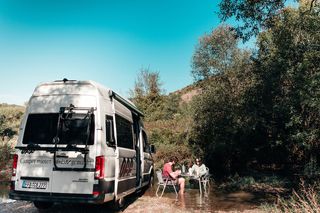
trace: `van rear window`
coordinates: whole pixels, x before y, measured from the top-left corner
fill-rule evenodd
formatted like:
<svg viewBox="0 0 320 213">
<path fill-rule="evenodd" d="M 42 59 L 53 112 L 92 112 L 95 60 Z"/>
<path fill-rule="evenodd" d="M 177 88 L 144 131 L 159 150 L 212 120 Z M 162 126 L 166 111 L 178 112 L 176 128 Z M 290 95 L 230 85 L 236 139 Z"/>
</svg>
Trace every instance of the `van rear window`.
<svg viewBox="0 0 320 213">
<path fill-rule="evenodd" d="M 69 117 L 60 120 L 60 128 L 58 128 L 59 113 L 49 113 L 47 114 L 29 114 L 27 121 L 23 139 L 23 144 L 54 144 L 53 140 L 58 134 L 59 140 L 58 144 L 73 144 L 84 145 L 89 136 L 88 145 L 92 145 L 94 141 L 94 115 L 92 115 L 91 120 L 86 114 L 78 114 L 74 113 L 67 116 Z M 89 126 L 89 132 L 88 129 L 88 124 Z M 89 125 L 90 119 L 91 123 Z"/>
</svg>

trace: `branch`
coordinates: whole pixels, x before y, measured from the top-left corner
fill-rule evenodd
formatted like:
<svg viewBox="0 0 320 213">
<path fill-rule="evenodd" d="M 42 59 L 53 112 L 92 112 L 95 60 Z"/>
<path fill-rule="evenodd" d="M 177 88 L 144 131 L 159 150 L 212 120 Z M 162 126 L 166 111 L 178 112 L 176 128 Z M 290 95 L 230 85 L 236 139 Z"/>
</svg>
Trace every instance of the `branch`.
<svg viewBox="0 0 320 213">
<path fill-rule="evenodd" d="M 311 11 L 317 1 L 318 0 L 311 0 L 310 9 L 309 10 Z"/>
</svg>

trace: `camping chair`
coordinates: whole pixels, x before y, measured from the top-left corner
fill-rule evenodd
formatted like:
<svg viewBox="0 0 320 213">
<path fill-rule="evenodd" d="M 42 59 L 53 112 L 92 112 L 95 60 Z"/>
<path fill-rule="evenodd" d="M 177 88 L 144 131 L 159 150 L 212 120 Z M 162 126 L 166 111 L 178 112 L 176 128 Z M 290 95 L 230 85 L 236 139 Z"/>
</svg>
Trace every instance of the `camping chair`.
<svg viewBox="0 0 320 213">
<path fill-rule="evenodd" d="M 202 183 L 205 191 L 206 193 L 207 191 L 207 186 L 210 187 L 210 183 L 211 175 L 209 172 L 209 168 L 207 166 L 206 169 L 206 174 L 199 178 L 200 193 L 202 193 L 201 186 Z"/>
<path fill-rule="evenodd" d="M 207 189 L 207 185 L 209 188 L 210 184 L 210 180 L 211 176 L 209 172 L 209 168 L 207 166 L 206 168 L 206 174 L 201 177 L 200 176 L 200 181 L 203 185 L 205 192 Z"/>
<path fill-rule="evenodd" d="M 176 198 L 178 195 L 178 193 L 177 193 L 175 180 L 171 178 L 166 178 L 162 177 L 162 172 L 163 171 L 160 170 L 156 171 L 158 181 L 158 185 L 156 193 L 156 196 L 159 197 L 158 192 L 160 188 L 161 185 L 163 188 L 162 192 L 160 196 L 161 197 L 162 197 L 166 187 L 168 186 L 172 186 L 173 187 L 176 194 Z"/>
</svg>

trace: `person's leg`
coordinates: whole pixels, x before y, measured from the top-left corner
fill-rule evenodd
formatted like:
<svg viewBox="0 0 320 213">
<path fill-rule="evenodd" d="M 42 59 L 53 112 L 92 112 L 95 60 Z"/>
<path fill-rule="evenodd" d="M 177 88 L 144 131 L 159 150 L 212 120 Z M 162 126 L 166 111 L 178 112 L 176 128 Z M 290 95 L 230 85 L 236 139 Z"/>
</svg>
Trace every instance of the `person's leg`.
<svg viewBox="0 0 320 213">
<path fill-rule="evenodd" d="M 178 181 L 180 188 L 180 193 L 183 194 L 184 194 L 185 186 L 185 179 L 183 178 L 179 178 Z"/>
</svg>

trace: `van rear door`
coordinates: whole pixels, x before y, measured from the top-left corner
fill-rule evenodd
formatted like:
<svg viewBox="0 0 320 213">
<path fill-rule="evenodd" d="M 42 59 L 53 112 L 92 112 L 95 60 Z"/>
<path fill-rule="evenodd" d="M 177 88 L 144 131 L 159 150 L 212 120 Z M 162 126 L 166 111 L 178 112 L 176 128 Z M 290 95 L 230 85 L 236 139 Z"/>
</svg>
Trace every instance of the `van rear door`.
<svg viewBox="0 0 320 213">
<path fill-rule="evenodd" d="M 94 156 L 91 154 L 85 154 L 80 152 L 70 151 L 58 151 L 56 157 L 56 166 L 53 167 L 52 176 L 53 181 L 52 184 L 52 193 L 60 193 L 83 194 L 92 194 L 93 190 L 94 180 Z M 84 165 L 86 160 L 86 167 Z M 89 153 L 93 153 L 91 150 Z"/>
<path fill-rule="evenodd" d="M 23 140 L 22 144 L 26 144 L 27 146 L 16 147 L 20 150 L 17 172 L 16 190 L 39 192 L 61 193 L 84 194 L 92 194 L 94 182 L 94 166 L 95 152 L 94 139 L 95 129 L 94 108 L 86 108 L 62 107 L 59 113 L 49 113 L 29 114 L 24 132 Z"/>
<path fill-rule="evenodd" d="M 95 129 L 94 108 L 76 108 L 71 106 L 61 108 L 58 121 L 58 133 L 54 141 L 55 147 L 53 159 L 52 184 L 52 193 L 93 194 L 95 157 L 94 140 Z"/>
<path fill-rule="evenodd" d="M 23 131 L 24 131 L 21 145 L 16 147 L 18 156 L 17 170 L 16 175 L 15 190 L 21 191 L 40 192 L 51 192 L 52 182 L 53 154 L 48 151 L 48 149 L 52 149 L 52 139 L 56 133 L 56 129 L 58 118 L 58 113 L 33 113 L 28 115 L 26 125 Z"/>
</svg>

